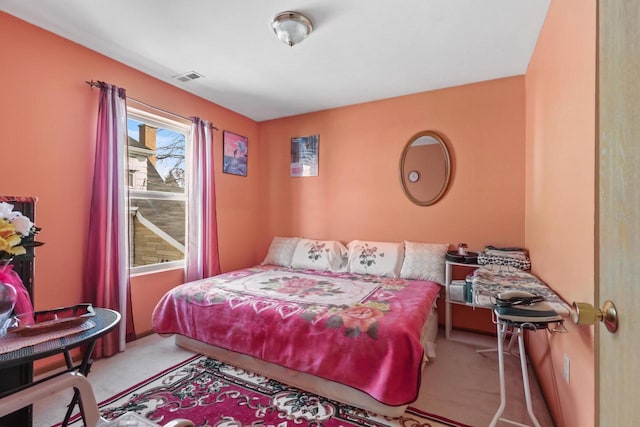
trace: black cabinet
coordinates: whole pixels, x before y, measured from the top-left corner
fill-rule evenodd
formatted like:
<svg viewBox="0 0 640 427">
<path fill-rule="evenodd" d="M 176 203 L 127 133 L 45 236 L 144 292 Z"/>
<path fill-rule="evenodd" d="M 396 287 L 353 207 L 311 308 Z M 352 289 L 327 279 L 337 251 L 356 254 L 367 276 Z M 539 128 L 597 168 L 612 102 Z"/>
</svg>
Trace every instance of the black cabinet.
<svg viewBox="0 0 640 427">
<path fill-rule="evenodd" d="M 7 391 L 25 384 L 30 384 L 33 380 L 33 363 L 26 363 L 19 366 L 0 370 L 0 393 Z M 12 262 L 14 271 L 21 277 L 22 281 L 29 293 L 33 304 L 33 287 L 34 265 L 33 259 L 17 259 Z M 22 214 L 28 217 L 35 223 L 35 205 L 38 198 L 26 197 L 0 196 L 0 202 L 6 202 L 14 205 L 14 210 L 22 212 Z M 0 419 L 0 427 L 28 427 L 32 425 L 32 407 L 29 406 L 22 409 Z M 33 251 L 33 248 L 27 248 L 27 251 Z"/>
</svg>

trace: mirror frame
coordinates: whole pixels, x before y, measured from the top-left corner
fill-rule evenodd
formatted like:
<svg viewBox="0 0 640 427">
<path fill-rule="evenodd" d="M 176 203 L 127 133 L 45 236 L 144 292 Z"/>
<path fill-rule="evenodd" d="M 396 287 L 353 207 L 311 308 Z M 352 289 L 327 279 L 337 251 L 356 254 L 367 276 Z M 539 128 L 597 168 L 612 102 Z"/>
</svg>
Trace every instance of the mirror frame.
<svg viewBox="0 0 640 427">
<path fill-rule="evenodd" d="M 451 159 L 447 145 L 442 137 L 434 131 L 421 131 L 411 137 L 405 146 L 401 155 L 399 171 L 400 178 L 403 191 L 408 198 L 415 204 L 422 206 L 429 206 L 434 204 L 443 197 L 448 188 L 451 175 Z M 445 179 L 439 192 L 432 199 L 424 201 L 416 199 L 409 190 L 407 186 L 407 179 L 404 175 L 403 172 L 405 164 L 405 159 L 410 148 L 413 142 L 424 136 L 431 137 L 438 141 L 444 153 L 445 169 Z"/>
</svg>

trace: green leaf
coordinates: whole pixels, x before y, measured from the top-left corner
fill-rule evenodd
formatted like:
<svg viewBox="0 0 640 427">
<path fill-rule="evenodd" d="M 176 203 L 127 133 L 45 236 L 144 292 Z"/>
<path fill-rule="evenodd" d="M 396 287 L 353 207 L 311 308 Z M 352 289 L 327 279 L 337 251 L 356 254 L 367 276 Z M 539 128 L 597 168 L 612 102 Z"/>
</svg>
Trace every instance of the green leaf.
<svg viewBox="0 0 640 427">
<path fill-rule="evenodd" d="M 311 321 L 316 317 L 317 313 L 309 310 L 302 312 L 301 316 L 303 319 L 310 322 Z"/>
<path fill-rule="evenodd" d="M 210 300 L 209 303 L 216 304 L 224 303 L 226 300 L 226 298 L 222 296 L 216 296 Z"/>
<path fill-rule="evenodd" d="M 346 336 L 350 338 L 355 338 L 359 336 L 361 332 L 358 328 L 346 328 L 345 331 L 345 336 Z"/>
<path fill-rule="evenodd" d="M 378 336 L 379 324 L 377 321 L 372 324 L 371 324 L 367 330 L 367 335 L 371 338 L 377 340 Z"/>
<path fill-rule="evenodd" d="M 202 302 L 204 301 L 205 293 L 203 292 L 198 292 L 194 294 L 193 293 L 191 300 L 193 301 Z"/>
<path fill-rule="evenodd" d="M 333 315 L 327 319 L 326 324 L 325 322 L 325 327 L 332 328 L 341 328 L 343 325 L 343 321 L 341 317 L 337 315 Z"/>
</svg>

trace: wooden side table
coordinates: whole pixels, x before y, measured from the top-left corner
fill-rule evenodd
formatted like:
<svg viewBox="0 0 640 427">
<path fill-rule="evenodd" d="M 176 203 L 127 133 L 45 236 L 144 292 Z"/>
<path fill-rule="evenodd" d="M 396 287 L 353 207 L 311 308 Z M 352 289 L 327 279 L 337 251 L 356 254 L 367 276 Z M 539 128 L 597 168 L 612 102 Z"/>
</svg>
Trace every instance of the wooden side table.
<svg viewBox="0 0 640 427">
<path fill-rule="evenodd" d="M 34 382 L 0 393 L 0 399 L 14 393 L 39 384 L 65 372 L 77 371 L 87 377 L 92 363 L 91 357 L 97 340 L 113 330 L 119 322 L 121 318 L 120 314 L 113 310 L 101 308 L 94 308 L 95 316 L 89 319 L 96 325 L 87 330 L 71 335 L 47 341 L 31 346 L 22 348 L 11 352 L 0 354 L 0 369 L 10 368 L 61 353 L 64 354 L 67 369 Z M 79 400 L 79 394 L 76 390 L 62 425 L 66 426 L 76 404 L 80 402 L 80 409 L 82 414 L 82 404 Z M 0 427 L 12 427 L 18 425 L 24 425 L 24 421 L 12 419 L 12 414 L 0 420 Z M 79 364 L 74 364 L 70 354 L 71 349 L 82 347 L 82 359 Z"/>
</svg>

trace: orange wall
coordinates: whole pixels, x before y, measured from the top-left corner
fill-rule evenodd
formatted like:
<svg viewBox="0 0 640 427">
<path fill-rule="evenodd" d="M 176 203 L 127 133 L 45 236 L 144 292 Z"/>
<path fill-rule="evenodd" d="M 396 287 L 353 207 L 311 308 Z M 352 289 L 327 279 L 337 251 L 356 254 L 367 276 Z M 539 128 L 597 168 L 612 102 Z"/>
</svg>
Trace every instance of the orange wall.
<svg viewBox="0 0 640 427">
<path fill-rule="evenodd" d="M 291 235 L 347 241 L 354 239 L 390 241 L 408 240 L 456 244 L 465 241 L 473 251 L 488 245 L 524 245 L 524 77 L 514 77 L 372 102 L 259 123 L 262 192 L 260 192 L 261 226 L 265 229 L 258 249 L 259 257 L 264 256 L 272 235 Z M 433 206 L 423 207 L 412 204 L 402 191 L 399 173 L 400 156 L 408 140 L 420 130 L 435 130 L 445 139 L 453 159 L 452 177 L 449 189 L 443 198 Z M 319 177 L 289 177 L 290 138 L 320 134 Z"/>
<path fill-rule="evenodd" d="M 35 302 L 36 310 L 74 304 L 82 300 L 81 284 L 86 247 L 96 125 L 98 91 L 85 84 L 85 80 L 101 80 L 126 88 L 129 96 L 183 116 L 196 115 L 215 123 L 220 130 L 214 134 L 214 147 L 220 252 L 222 268 L 228 270 L 256 264 L 256 253 L 249 249 L 256 246 L 258 207 L 259 154 L 257 145 L 258 127 L 256 122 L 142 73 L 72 42 L 0 12 L 0 55 L 2 59 L 0 70 L 0 120 L 3 129 L 0 143 L 5 173 L 0 183 L 0 194 L 38 196 L 37 223 L 42 229 L 39 239 L 46 244 L 36 250 Z M 182 275 L 180 271 L 133 279 L 132 290 L 138 324 L 148 326 L 150 311 L 161 292 L 182 281 Z M 231 130 L 249 138 L 249 172 L 246 178 L 222 173 L 222 129 Z"/>
<path fill-rule="evenodd" d="M 595 159 L 596 73 L 596 0 L 565 0 L 552 2 L 541 34 L 526 74 L 526 215 L 525 220 L 526 244 L 531 254 L 533 271 L 568 301 L 594 302 Z M 537 333 L 530 336 L 530 355 L 558 427 L 594 425 L 594 355 L 593 328 L 576 327 L 572 322 L 565 322 L 569 333 L 548 335 Z M 566 383 L 562 375 L 564 353 L 570 358 L 570 384 Z"/>
</svg>

